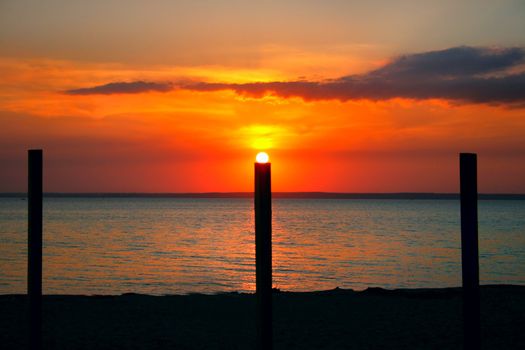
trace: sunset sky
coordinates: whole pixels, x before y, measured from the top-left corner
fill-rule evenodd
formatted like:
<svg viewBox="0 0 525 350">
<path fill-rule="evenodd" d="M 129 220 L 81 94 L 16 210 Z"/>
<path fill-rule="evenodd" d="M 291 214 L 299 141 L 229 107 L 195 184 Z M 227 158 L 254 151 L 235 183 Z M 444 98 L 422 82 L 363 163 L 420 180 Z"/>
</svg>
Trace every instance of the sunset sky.
<svg viewBox="0 0 525 350">
<path fill-rule="evenodd" d="M 458 192 L 458 152 L 478 152 L 480 192 L 491 193 L 525 193 L 525 1 L 333 1 L 144 1 L 0 0 L 0 192 L 26 192 L 27 148 L 44 148 L 46 192 L 168 192 L 251 191 L 253 187 L 253 163 L 259 150 L 270 154 L 274 191 L 382 192 Z"/>
</svg>

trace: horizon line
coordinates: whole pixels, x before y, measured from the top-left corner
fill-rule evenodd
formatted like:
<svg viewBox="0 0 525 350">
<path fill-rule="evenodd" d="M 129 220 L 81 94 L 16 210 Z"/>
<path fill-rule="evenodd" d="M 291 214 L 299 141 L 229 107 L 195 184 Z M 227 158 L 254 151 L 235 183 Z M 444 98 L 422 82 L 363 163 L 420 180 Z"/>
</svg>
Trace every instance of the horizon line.
<svg viewBox="0 0 525 350">
<path fill-rule="evenodd" d="M 312 191 L 300 191 L 294 192 L 279 191 L 271 193 L 273 197 L 279 199 L 459 199 L 460 193 L 430 192 L 334 192 Z M 104 197 L 109 198 L 145 198 L 149 197 L 156 198 L 253 198 L 253 192 L 244 192 L 239 192 L 44 192 L 42 196 L 50 198 L 71 198 L 76 197 L 83 198 L 100 198 Z M 478 193 L 478 199 L 508 199 L 525 200 L 525 193 Z M 27 192 L 0 192 L 0 198 L 27 198 Z"/>
</svg>

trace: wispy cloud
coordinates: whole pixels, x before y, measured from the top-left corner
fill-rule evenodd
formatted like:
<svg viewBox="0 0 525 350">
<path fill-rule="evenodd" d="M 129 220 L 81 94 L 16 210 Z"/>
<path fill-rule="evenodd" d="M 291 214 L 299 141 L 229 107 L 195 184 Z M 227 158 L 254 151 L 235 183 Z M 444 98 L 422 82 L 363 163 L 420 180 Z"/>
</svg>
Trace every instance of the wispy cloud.
<svg viewBox="0 0 525 350">
<path fill-rule="evenodd" d="M 137 81 L 131 82 L 115 82 L 97 86 L 91 87 L 67 90 L 66 93 L 72 95 L 81 95 L 104 94 L 104 95 L 111 94 L 131 94 L 155 91 L 160 92 L 165 92 L 172 89 L 172 84 L 170 83 L 155 82 Z"/>
<path fill-rule="evenodd" d="M 138 93 L 150 91 L 168 91 L 175 88 L 199 91 L 231 90 L 241 95 L 258 98 L 269 94 L 285 98 L 298 97 L 308 101 L 330 99 L 344 101 L 359 99 L 382 100 L 394 98 L 425 99 L 437 98 L 472 103 L 493 103 L 521 105 L 525 102 L 525 72 L 522 67 L 525 62 L 525 49 L 518 47 L 496 49 L 492 48 L 460 46 L 443 50 L 404 55 L 396 58 L 381 68 L 363 74 L 343 76 L 337 79 L 322 81 L 285 81 L 245 83 L 241 84 L 197 82 L 182 84 L 156 83 L 139 81 L 126 83 L 114 83 L 88 88 L 69 90 L 68 94 L 97 94 Z"/>
</svg>

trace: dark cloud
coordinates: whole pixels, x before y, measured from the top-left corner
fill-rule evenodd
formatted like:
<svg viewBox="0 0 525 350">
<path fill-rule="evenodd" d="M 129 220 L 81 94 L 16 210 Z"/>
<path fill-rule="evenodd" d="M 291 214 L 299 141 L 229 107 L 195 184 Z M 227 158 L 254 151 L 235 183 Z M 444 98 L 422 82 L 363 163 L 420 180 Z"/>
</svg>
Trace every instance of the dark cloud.
<svg viewBox="0 0 525 350">
<path fill-rule="evenodd" d="M 98 94 L 137 93 L 151 91 L 166 91 L 176 88 L 200 91 L 232 90 L 241 95 L 259 97 L 270 94 L 285 98 L 298 97 L 308 100 L 323 100 L 334 99 L 342 101 L 357 99 L 383 100 L 394 98 L 427 99 L 436 98 L 474 103 L 503 103 L 517 106 L 525 104 L 525 49 L 519 47 L 499 49 L 463 46 L 436 51 L 405 55 L 398 57 L 382 67 L 364 74 L 346 76 L 336 79 L 324 81 L 305 81 L 259 82 L 240 84 L 196 82 L 180 84 L 146 82 L 112 83 L 105 85 L 66 91 L 70 94 Z"/>
<path fill-rule="evenodd" d="M 104 94 L 131 94 L 154 91 L 165 92 L 172 89 L 171 83 L 148 82 L 142 81 L 135 81 L 133 82 L 116 82 L 92 87 L 67 90 L 66 93 L 73 95 L 81 95 Z"/>
<path fill-rule="evenodd" d="M 525 73 L 512 73 L 508 71 L 525 62 L 525 49 L 520 48 L 495 49 L 467 47 L 457 47 L 444 50 L 401 56 L 380 68 L 365 74 L 347 76 L 332 80 L 319 82 L 301 81 L 236 84 L 196 83 L 184 87 L 197 91 L 232 90 L 240 94 L 255 97 L 271 94 L 283 97 L 300 97 L 306 100 L 316 100 L 335 99 L 343 101 L 355 99 L 364 99 L 381 100 L 399 97 L 404 98 L 421 99 L 438 98 L 477 103 L 514 103 L 519 104 L 525 102 Z"/>
<path fill-rule="evenodd" d="M 371 76 L 387 78 L 392 77 L 404 78 L 413 77 L 418 78 L 423 77 L 434 78 L 470 76 L 474 75 L 491 73 L 500 71 L 524 62 L 525 56 L 525 50 L 522 48 L 492 49 L 461 46 L 439 51 L 434 51 L 409 55 L 403 55 L 385 66 L 368 74 Z"/>
</svg>

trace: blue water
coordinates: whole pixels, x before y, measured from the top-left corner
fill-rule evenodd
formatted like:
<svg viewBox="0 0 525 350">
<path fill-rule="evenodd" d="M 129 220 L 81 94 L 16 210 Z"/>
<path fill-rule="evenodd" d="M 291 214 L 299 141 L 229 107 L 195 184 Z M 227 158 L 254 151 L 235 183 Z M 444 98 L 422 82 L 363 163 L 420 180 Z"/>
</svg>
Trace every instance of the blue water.
<svg viewBox="0 0 525 350">
<path fill-rule="evenodd" d="M 210 293 L 225 291 L 253 291 L 255 287 L 253 208 L 252 199 L 111 198 L 45 198 L 44 206 L 44 294 L 118 294 L 126 292 L 157 294 L 189 293 L 193 292 Z M 303 291 L 329 289 L 337 287 L 359 289 L 375 286 L 390 288 L 441 287 L 461 285 L 459 204 L 458 200 L 340 200 L 318 199 L 275 199 L 273 205 L 273 254 L 274 286 L 283 290 Z M 525 284 L 525 201 L 485 200 L 479 202 L 479 220 L 480 278 L 482 284 Z M 17 198 L 0 198 L 0 294 L 26 292 L 27 202 Z"/>
</svg>

